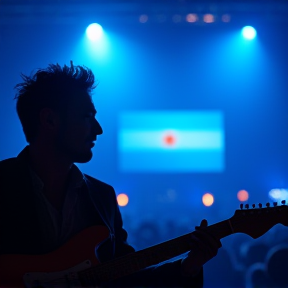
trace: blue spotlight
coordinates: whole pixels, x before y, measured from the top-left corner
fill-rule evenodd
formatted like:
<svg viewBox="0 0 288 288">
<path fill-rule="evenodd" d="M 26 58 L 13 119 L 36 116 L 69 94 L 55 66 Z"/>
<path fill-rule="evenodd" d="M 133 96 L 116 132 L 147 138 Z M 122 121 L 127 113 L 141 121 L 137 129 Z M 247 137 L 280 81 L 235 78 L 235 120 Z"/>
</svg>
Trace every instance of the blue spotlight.
<svg viewBox="0 0 288 288">
<path fill-rule="evenodd" d="M 94 41 L 98 40 L 102 37 L 103 33 L 103 29 L 101 25 L 96 23 L 92 23 L 87 27 L 86 32 L 87 37 L 92 41 Z"/>
<path fill-rule="evenodd" d="M 242 34 L 245 39 L 250 40 L 254 39 L 255 38 L 257 33 L 255 29 L 251 26 L 244 26 L 246 27 L 242 28 Z"/>
</svg>

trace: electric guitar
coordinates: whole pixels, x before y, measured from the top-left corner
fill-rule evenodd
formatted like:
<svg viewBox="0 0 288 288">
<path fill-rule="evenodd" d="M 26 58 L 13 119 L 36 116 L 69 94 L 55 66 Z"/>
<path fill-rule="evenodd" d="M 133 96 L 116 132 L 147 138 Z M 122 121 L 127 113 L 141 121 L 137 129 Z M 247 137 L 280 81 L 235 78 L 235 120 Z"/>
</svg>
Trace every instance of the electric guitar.
<svg viewBox="0 0 288 288">
<path fill-rule="evenodd" d="M 190 245 L 191 233 L 179 237 L 145 249 L 135 252 L 130 253 L 126 255 L 104 263 L 100 263 L 95 255 L 95 247 L 99 246 L 109 235 L 108 229 L 103 226 L 95 226 L 88 228 L 72 238 L 64 245 L 57 250 L 51 253 L 42 255 L 0 255 L 0 287 L 25 287 L 29 288 L 44 287 L 84 287 L 91 286 L 96 287 L 102 283 L 122 277 L 131 274 L 147 267 L 167 260 L 184 253 L 190 250 Z M 209 226 L 205 229 L 219 239 L 235 233 L 245 233 L 255 239 L 263 235 L 275 225 L 280 223 L 288 227 L 288 207 L 283 200 L 282 205 L 278 206 L 275 202 L 272 208 L 268 202 L 265 209 L 259 203 L 259 208 L 255 208 L 255 203 L 250 210 L 247 203 L 244 208 L 242 203 L 239 208 L 231 218 Z"/>
</svg>

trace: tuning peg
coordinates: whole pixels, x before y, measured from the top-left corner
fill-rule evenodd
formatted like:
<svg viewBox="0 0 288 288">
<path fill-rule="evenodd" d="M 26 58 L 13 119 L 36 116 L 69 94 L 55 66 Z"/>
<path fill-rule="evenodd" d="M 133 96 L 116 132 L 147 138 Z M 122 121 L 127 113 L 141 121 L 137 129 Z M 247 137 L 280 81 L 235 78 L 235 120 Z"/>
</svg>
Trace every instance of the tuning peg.
<svg viewBox="0 0 288 288">
<path fill-rule="evenodd" d="M 254 209 L 256 205 L 254 204 L 252 204 L 252 206 Z"/>
<path fill-rule="evenodd" d="M 249 204 L 245 204 L 245 208 L 248 209 L 249 209 Z"/>
<path fill-rule="evenodd" d="M 282 200 L 281 203 L 283 205 L 287 204 L 286 203 L 286 200 Z"/>
<path fill-rule="evenodd" d="M 242 211 L 243 207 L 243 203 L 240 204 L 240 208 Z"/>
<path fill-rule="evenodd" d="M 258 204 L 259 208 L 262 208 L 262 203 L 260 203 Z"/>
<path fill-rule="evenodd" d="M 277 206 L 277 202 L 273 202 L 273 206 L 276 207 Z"/>
<path fill-rule="evenodd" d="M 266 204 L 267 209 L 269 206 L 270 208 L 270 203 L 268 201 Z"/>
</svg>

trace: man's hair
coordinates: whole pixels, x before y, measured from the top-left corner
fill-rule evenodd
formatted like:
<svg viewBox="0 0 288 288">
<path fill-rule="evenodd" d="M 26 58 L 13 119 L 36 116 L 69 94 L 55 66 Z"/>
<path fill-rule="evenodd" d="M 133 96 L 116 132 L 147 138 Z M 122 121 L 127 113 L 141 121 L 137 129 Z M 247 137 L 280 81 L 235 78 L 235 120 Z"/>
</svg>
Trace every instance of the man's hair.
<svg viewBox="0 0 288 288">
<path fill-rule="evenodd" d="M 62 67 L 58 64 L 49 64 L 46 69 L 39 69 L 33 74 L 31 76 L 21 75 L 23 82 L 16 85 L 15 88 L 17 91 L 15 98 L 17 102 L 16 105 L 17 113 L 23 128 L 24 133 L 27 141 L 30 144 L 37 135 L 40 122 L 40 117 L 39 117 L 41 109 L 46 108 L 54 109 L 60 113 L 64 114 L 68 106 L 76 92 L 86 92 L 91 98 L 91 92 L 96 86 L 93 72 L 88 68 L 84 66 L 74 66 L 71 60 L 70 67 L 65 65 Z"/>
</svg>

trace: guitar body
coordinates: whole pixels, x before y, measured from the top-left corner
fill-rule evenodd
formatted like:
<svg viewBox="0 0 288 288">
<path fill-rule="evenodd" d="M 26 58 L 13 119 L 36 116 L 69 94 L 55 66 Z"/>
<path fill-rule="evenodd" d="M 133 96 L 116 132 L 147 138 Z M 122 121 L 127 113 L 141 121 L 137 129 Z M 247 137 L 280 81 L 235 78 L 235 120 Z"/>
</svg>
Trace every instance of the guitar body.
<svg viewBox="0 0 288 288">
<path fill-rule="evenodd" d="M 95 248 L 100 245 L 103 241 L 109 237 L 109 232 L 107 228 L 103 226 L 94 226 L 86 229 L 69 240 L 65 245 L 50 253 L 42 255 L 0 255 L 0 287 L 25 287 L 23 283 L 23 277 L 25 273 L 38 272 L 56 272 L 66 270 L 90 259 L 92 266 L 99 264 L 99 262 L 95 254 Z"/>
</svg>

